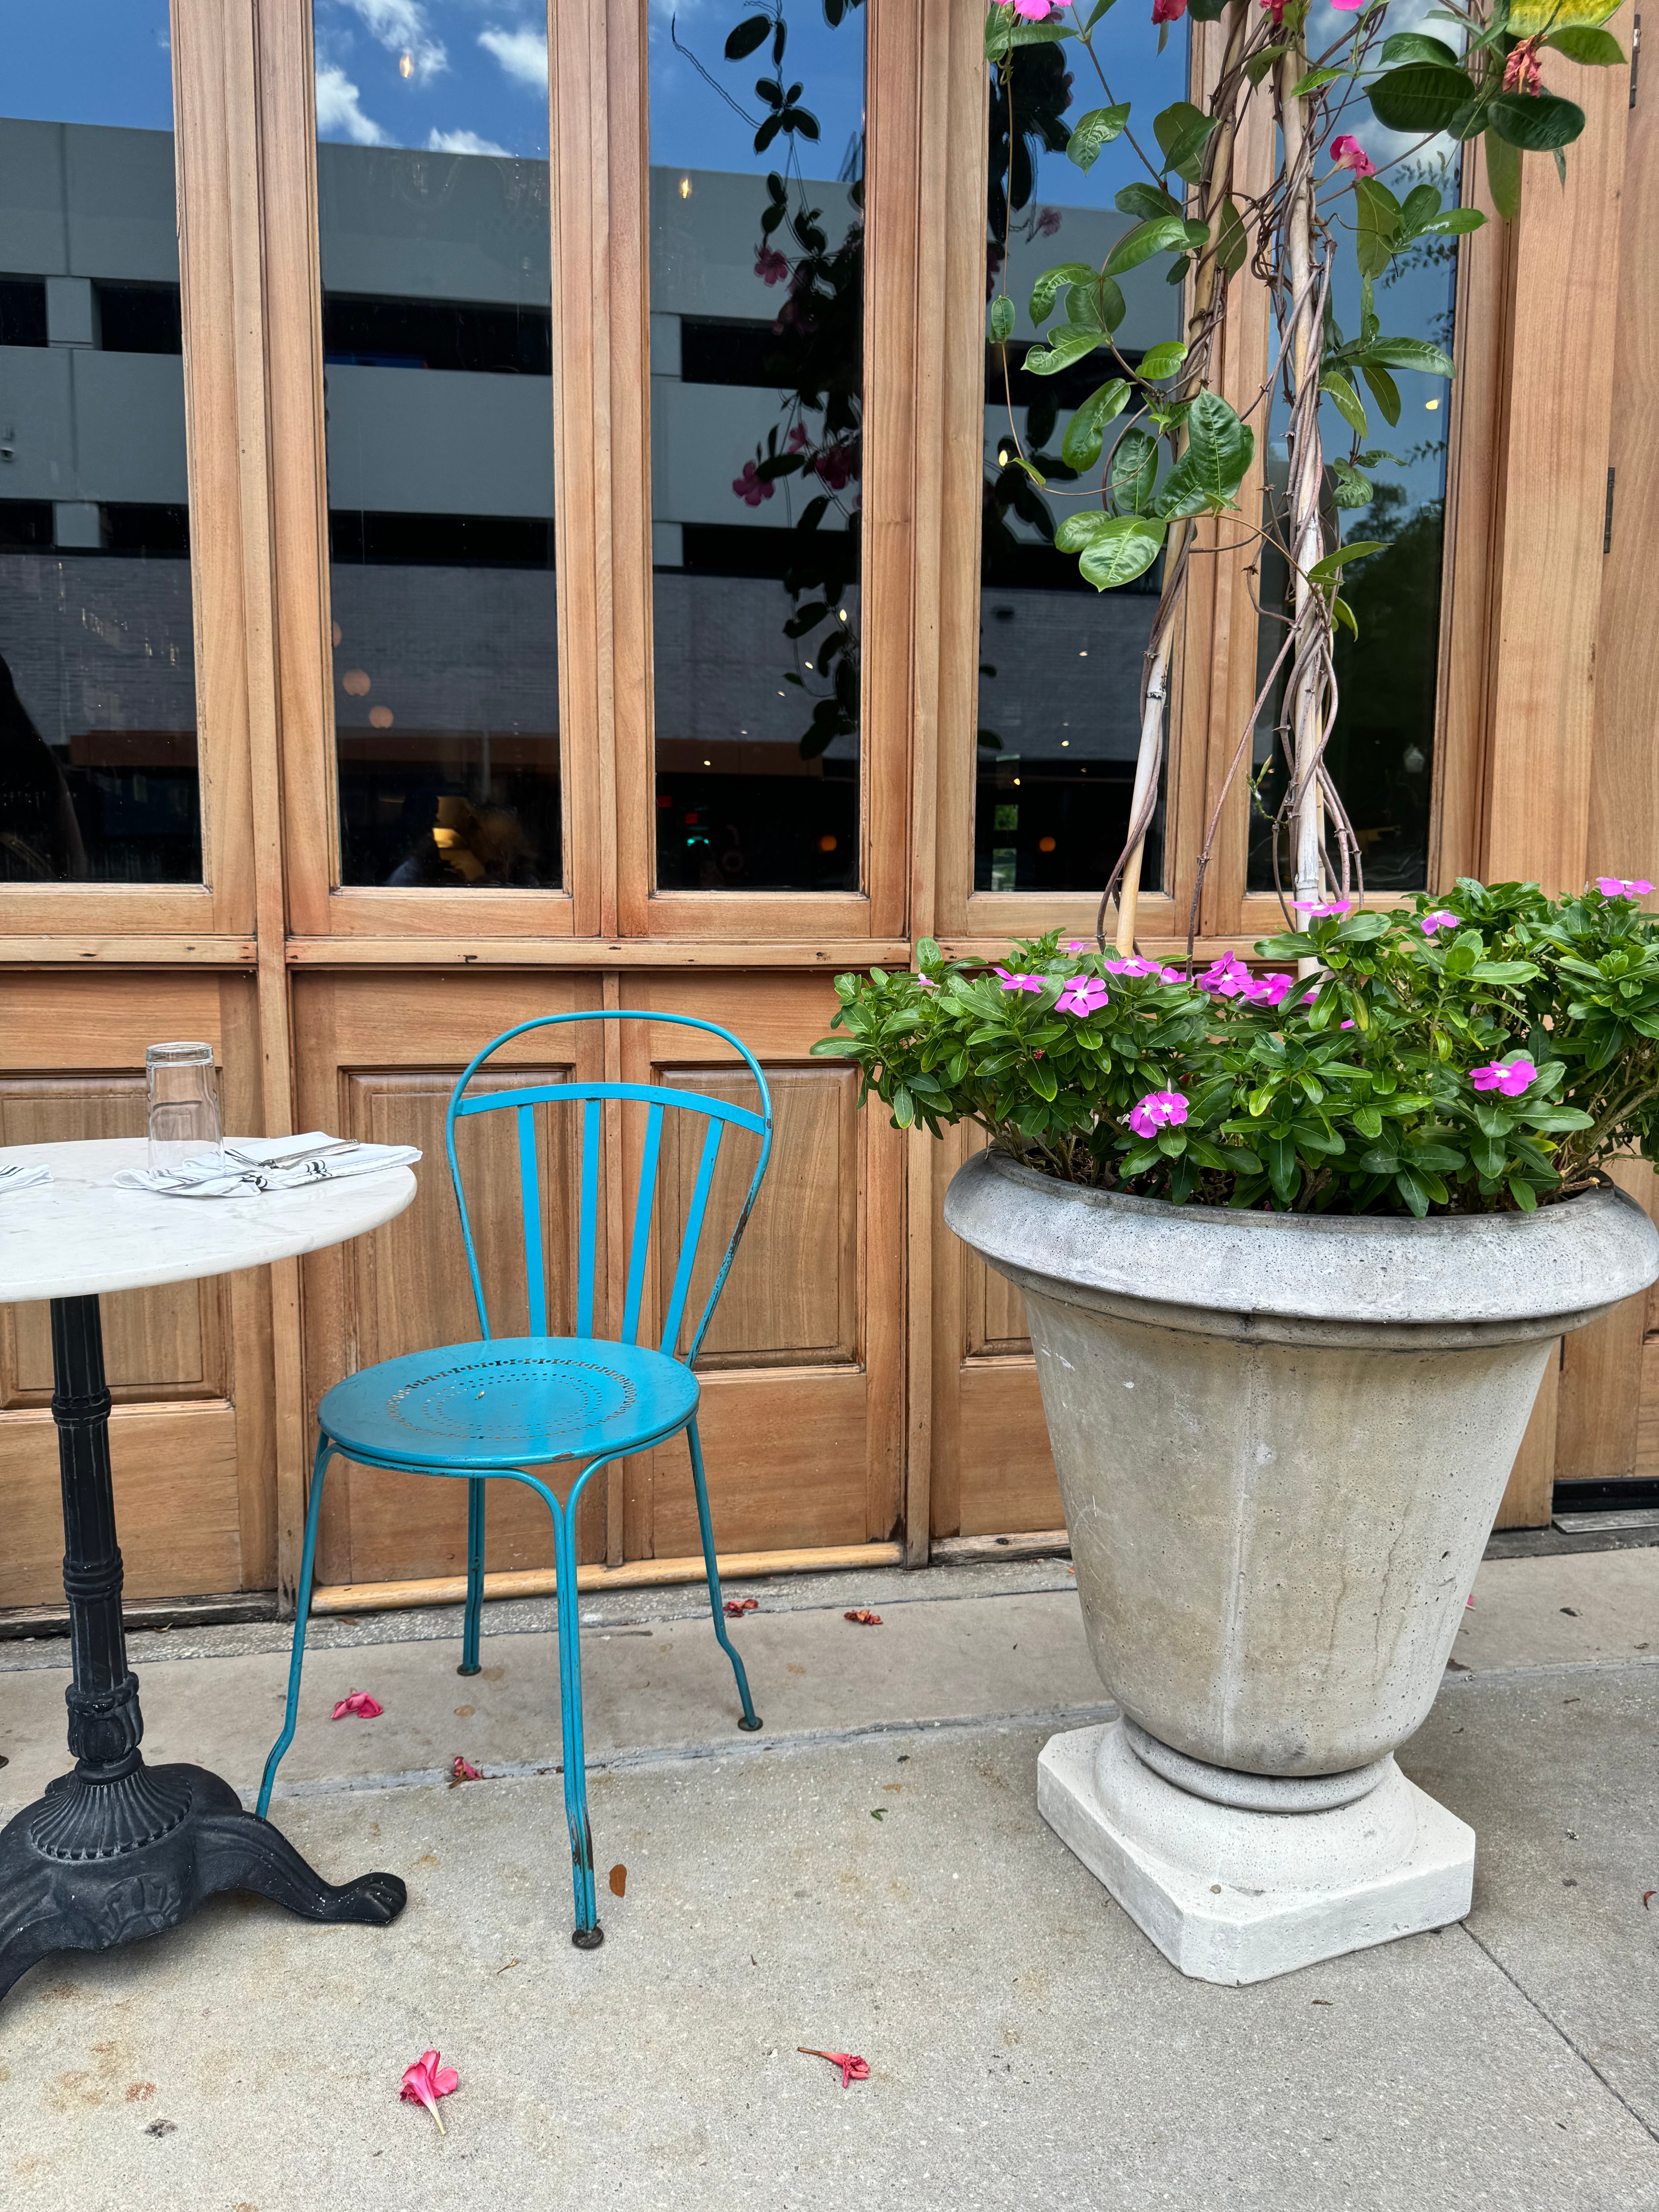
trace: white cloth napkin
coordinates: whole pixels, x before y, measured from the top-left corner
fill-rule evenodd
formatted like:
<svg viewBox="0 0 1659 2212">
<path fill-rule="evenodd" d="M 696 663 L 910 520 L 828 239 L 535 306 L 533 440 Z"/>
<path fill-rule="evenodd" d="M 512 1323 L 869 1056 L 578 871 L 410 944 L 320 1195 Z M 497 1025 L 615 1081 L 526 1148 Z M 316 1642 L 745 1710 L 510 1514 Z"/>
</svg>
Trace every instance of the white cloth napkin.
<svg viewBox="0 0 1659 2212">
<path fill-rule="evenodd" d="M 50 1169 L 43 1164 L 0 1164 L 0 1196 L 16 1191 L 52 1183 L 52 1178 Z"/>
<path fill-rule="evenodd" d="M 226 1158 L 222 1164 L 208 1155 L 173 1170 L 129 1169 L 116 1173 L 115 1184 L 166 1195 L 195 1198 L 246 1197 L 262 1192 L 289 1190 L 416 1164 L 423 1157 L 417 1148 L 363 1143 L 325 1156 L 324 1149 L 343 1142 L 322 1131 L 287 1138 L 239 1138 L 226 1139 Z M 261 1163 L 278 1158 L 293 1162 L 283 1167 L 265 1166 Z M 312 1157 L 292 1158 L 303 1152 Z"/>
</svg>

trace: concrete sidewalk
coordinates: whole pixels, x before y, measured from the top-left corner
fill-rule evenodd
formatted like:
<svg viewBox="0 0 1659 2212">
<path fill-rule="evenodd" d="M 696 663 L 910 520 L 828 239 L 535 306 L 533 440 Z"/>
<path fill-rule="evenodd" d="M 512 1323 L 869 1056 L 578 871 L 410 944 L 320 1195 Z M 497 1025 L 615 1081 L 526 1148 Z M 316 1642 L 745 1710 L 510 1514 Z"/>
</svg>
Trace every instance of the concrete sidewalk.
<svg viewBox="0 0 1659 2212">
<path fill-rule="evenodd" d="M 482 1676 L 459 1680 L 455 1616 L 408 1614 L 319 1624 L 276 1818 L 330 1876 L 386 1866 L 409 1881 L 410 1906 L 391 1930 L 310 1928 L 256 1900 L 219 1900 L 185 1929 L 128 1952 L 47 1960 L 0 2008 L 0 2198 L 8 2207 L 285 2212 L 291 2208 L 806 2206 L 1210 2208 L 1465 2207 L 1659 2208 L 1659 1548 L 1488 1563 L 1436 1711 L 1401 1763 L 1480 1833 L 1475 1907 L 1466 1924 L 1237 1991 L 1182 1981 L 1037 1818 L 1034 1765 L 1046 1735 L 1106 1711 L 1063 1562 L 745 1584 L 763 1606 L 738 1628 L 766 1729 L 740 1737 L 731 1680 L 694 1590 L 607 1594 L 584 1635 L 592 1816 L 607 1944 L 595 1954 L 571 1948 L 552 1644 L 544 1607 L 492 1607 Z M 136 1636 L 150 1756 L 195 1758 L 251 1790 L 281 1714 L 287 1633 L 259 1626 Z M 0 1644 L 1 1820 L 63 1765 L 64 1646 Z M 462 2075 L 441 2138 L 427 2114 L 396 2102 L 402 2067 L 434 2043 Z M 872 2077 L 850 2087 L 797 2045 L 861 2052 Z M 331 1703 L 359 1686 L 386 1704 L 380 1721 L 329 1723 Z M 452 1791 L 440 1778 L 459 1752 L 489 1778 Z M 843 1621 L 861 1603 L 883 1613 L 879 1630 Z"/>
</svg>

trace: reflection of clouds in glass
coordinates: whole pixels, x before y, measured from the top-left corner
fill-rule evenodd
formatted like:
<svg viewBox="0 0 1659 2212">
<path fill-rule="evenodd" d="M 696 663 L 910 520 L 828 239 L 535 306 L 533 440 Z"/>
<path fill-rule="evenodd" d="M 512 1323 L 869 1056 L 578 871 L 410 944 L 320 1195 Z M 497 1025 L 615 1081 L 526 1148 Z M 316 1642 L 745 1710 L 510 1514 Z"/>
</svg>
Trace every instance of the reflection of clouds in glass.
<svg viewBox="0 0 1659 2212">
<path fill-rule="evenodd" d="M 316 103 L 318 135 L 320 138 L 343 141 L 366 146 L 392 143 L 389 134 L 361 109 L 359 88 L 338 66 L 319 67 L 316 75 Z"/>
<path fill-rule="evenodd" d="M 429 133 L 427 143 L 429 150 L 453 154 L 495 156 L 510 158 L 510 149 L 466 129 L 442 131 L 434 128 Z"/>
<path fill-rule="evenodd" d="M 1411 155 L 1428 162 L 1452 163 L 1457 143 L 1443 134 L 1424 143 L 1419 137 L 1389 130 L 1377 121 L 1362 89 L 1351 92 L 1336 129 L 1353 135 L 1381 173 Z M 1378 68 L 1384 38 L 1410 32 L 1423 32 L 1462 53 L 1465 41 L 1462 26 L 1443 20 L 1429 21 L 1441 6 L 1441 0 L 1389 0 L 1381 36 L 1373 37 L 1370 48 L 1370 68 Z M 1310 56 L 1322 54 L 1334 43 L 1352 39 L 1354 19 L 1336 10 L 1328 0 L 1314 0 L 1308 22 L 1306 44 Z M 1431 170 L 1405 177 L 1383 173 L 1381 179 L 1399 196 Z"/>
<path fill-rule="evenodd" d="M 372 37 L 388 52 L 410 58 L 411 76 L 422 82 L 448 69 L 448 56 L 443 42 L 430 32 L 425 9 L 418 0 L 343 0 L 343 3 L 359 17 Z"/>
<path fill-rule="evenodd" d="M 509 32 L 492 26 L 479 34 L 478 44 L 495 58 L 510 78 L 538 94 L 544 94 L 548 84 L 548 52 L 545 35 L 526 28 Z"/>
</svg>

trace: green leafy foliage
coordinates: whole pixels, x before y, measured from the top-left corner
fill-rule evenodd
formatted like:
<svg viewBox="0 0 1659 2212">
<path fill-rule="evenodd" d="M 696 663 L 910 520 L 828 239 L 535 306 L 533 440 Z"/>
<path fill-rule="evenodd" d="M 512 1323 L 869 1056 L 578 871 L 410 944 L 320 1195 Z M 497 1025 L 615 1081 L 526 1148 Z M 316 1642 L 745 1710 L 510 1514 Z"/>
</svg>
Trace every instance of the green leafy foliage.
<svg viewBox="0 0 1659 2212">
<path fill-rule="evenodd" d="M 1080 169 L 1086 172 L 1097 159 L 1103 147 L 1119 137 L 1126 126 L 1131 112 L 1128 103 L 1091 110 L 1081 117 L 1073 127 L 1066 148 L 1068 158 Z"/>
<path fill-rule="evenodd" d="M 1058 1179 L 1180 1201 L 1356 1215 L 1526 1211 L 1588 1188 L 1619 1153 L 1659 1160 L 1659 921 L 1596 890 L 1553 902 L 1533 885 L 1462 881 L 1443 900 L 1423 895 L 1394 911 L 1333 914 L 1255 946 L 1282 977 L 1271 989 L 1229 957 L 1198 980 L 1150 960 L 1126 964 L 1054 933 L 1015 945 L 1001 974 L 919 945 L 919 973 L 840 975 L 835 1032 L 812 1048 L 859 1066 L 861 1099 L 879 1097 L 899 1128 L 979 1125 L 1004 1152 Z M 1181 1093 L 1188 1118 L 1143 1139 L 1127 1125 L 1137 1102 L 1158 1090 Z M 1535 1070 L 1516 1090 L 1475 1087 L 1477 1069 Z M 1092 1012 L 1060 997 L 1077 977 L 1095 978 Z M 1310 982 L 1291 978 L 1287 963 L 1312 954 L 1320 969 Z"/>
</svg>

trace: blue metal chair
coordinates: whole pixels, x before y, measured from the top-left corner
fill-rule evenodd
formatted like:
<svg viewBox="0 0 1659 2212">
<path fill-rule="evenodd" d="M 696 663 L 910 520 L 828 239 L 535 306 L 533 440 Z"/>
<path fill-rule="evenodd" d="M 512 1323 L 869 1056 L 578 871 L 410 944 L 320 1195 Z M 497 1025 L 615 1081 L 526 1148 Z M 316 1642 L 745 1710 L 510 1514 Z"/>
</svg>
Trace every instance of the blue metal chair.
<svg viewBox="0 0 1659 2212">
<path fill-rule="evenodd" d="M 554 1526 L 564 1793 L 571 1853 L 578 1948 L 601 1943 L 586 1799 L 578 1629 L 575 1518 L 588 1480 L 612 1461 L 687 1432 L 714 1632 L 734 1670 L 745 1730 L 759 1729 L 744 1670 L 726 1629 L 696 1419 L 700 1388 L 692 1369 L 759 1191 L 771 1148 L 771 1099 L 759 1066 L 738 1037 L 714 1024 L 653 1011 L 608 1010 L 544 1017 L 507 1030 L 474 1057 L 456 1084 L 447 1116 L 447 1147 L 483 1339 L 387 1360 L 342 1381 L 320 1401 L 319 1443 L 307 1508 L 285 1720 L 265 1766 L 256 1810 L 265 1818 L 277 1767 L 295 1734 L 325 1474 L 335 1455 L 379 1468 L 468 1480 L 468 1571 L 461 1674 L 477 1673 L 483 1577 L 485 1482 L 491 1475 L 525 1483 L 547 1503 Z M 533 1030 L 576 1023 L 633 1020 L 699 1030 L 722 1039 L 740 1054 L 758 1088 L 760 1112 L 665 1085 L 603 1082 L 534 1085 L 466 1096 L 477 1071 L 505 1044 Z M 515 1114 L 531 1335 L 493 1338 L 456 1151 L 457 1121 L 498 1111 Z M 574 1102 L 580 1109 L 582 1172 L 578 1248 L 576 1335 L 549 1336 L 534 1111 L 545 1102 Z M 604 1102 L 634 1100 L 649 1108 L 631 1236 L 620 1342 L 594 1336 L 598 1206 Z M 664 1115 L 670 1107 L 706 1121 L 708 1126 L 658 1349 L 638 1344 Z M 678 1349 L 721 1140 L 731 1126 L 759 1136 L 759 1159 L 724 1255 L 685 1352 Z M 567 1460 L 585 1461 L 564 1504 L 529 1469 Z"/>
</svg>

